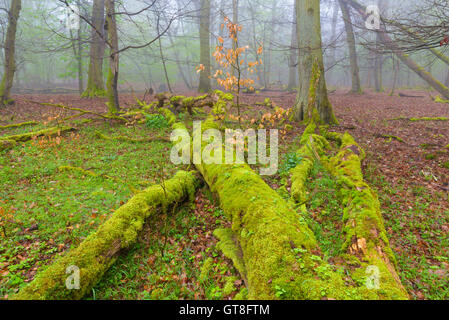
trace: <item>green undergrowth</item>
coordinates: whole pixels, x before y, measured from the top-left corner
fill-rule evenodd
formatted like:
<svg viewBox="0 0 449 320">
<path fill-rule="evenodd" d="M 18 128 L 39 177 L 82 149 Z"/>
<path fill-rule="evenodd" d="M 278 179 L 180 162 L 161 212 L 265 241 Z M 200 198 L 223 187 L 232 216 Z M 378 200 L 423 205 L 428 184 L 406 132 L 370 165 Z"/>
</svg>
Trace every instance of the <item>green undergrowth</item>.
<svg viewBox="0 0 449 320">
<path fill-rule="evenodd" d="M 162 171 L 166 178 L 171 177 L 177 169 L 165 160 L 171 143 L 158 141 L 145 143 L 97 139 L 96 131 L 111 136 L 121 135 L 136 138 L 167 134 L 165 130 L 155 130 L 145 126 L 135 127 L 116 126 L 104 123 L 81 128 L 76 132 L 53 138 L 41 138 L 24 143 L 19 143 L 9 151 L 0 154 L 0 212 L 2 219 L 6 219 L 5 229 L 0 229 L 0 299 L 10 296 L 32 279 L 42 266 L 48 265 L 57 256 L 69 249 L 77 246 L 118 208 L 133 196 L 133 190 L 141 190 L 157 182 Z M 8 134 L 17 134 L 29 131 L 30 128 L 21 127 L 8 130 Z M 75 167 L 83 170 L 60 170 L 61 167 Z M 40 126 L 35 126 L 32 130 L 38 130 Z M 96 174 L 86 174 L 87 170 Z"/>
<path fill-rule="evenodd" d="M 183 206 L 175 213 L 170 213 L 166 216 L 159 216 L 151 218 L 147 222 L 139 242 L 130 250 L 121 256 L 105 275 L 101 281 L 93 288 L 92 293 L 85 299 L 92 300 L 120 299 L 155 300 L 203 299 L 212 300 L 229 299 L 235 297 L 243 283 L 231 262 L 223 256 L 216 246 L 216 241 L 212 235 L 212 231 L 216 228 L 223 228 L 227 224 L 222 210 L 215 206 L 211 199 L 204 199 L 205 204 L 202 208 L 192 204 Z"/>
<path fill-rule="evenodd" d="M 342 222 L 343 210 L 337 196 L 337 184 L 333 178 L 319 162 L 315 162 L 310 176 L 307 183 L 308 195 L 310 199 L 307 204 L 307 211 L 306 220 L 309 226 L 313 231 L 318 242 L 325 260 L 336 257 L 340 253 L 344 240 L 341 234 L 342 230 Z"/>
<path fill-rule="evenodd" d="M 448 194 L 441 191 L 436 193 L 421 185 L 399 178 L 394 184 L 388 181 L 386 177 L 382 175 L 374 164 L 370 164 L 367 169 L 367 179 L 378 191 L 387 233 L 398 264 L 399 275 L 403 284 L 413 299 L 445 300 L 449 299 L 449 210 L 447 206 Z"/>
</svg>

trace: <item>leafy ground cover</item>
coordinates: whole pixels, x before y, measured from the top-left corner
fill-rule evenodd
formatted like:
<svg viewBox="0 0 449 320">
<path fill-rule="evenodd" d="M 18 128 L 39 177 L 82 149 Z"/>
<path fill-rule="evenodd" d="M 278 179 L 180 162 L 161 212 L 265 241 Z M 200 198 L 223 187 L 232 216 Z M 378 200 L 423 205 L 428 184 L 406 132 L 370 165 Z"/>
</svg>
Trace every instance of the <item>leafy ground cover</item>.
<svg viewBox="0 0 449 320">
<path fill-rule="evenodd" d="M 168 136 L 168 129 L 162 119 L 152 119 L 145 124 L 127 127 L 98 121 L 87 124 L 77 121 L 78 131 L 60 137 L 35 139 L 0 154 L 0 213 L 8 222 L 0 233 L 0 297 L 6 298 L 16 291 L 59 255 L 77 244 L 138 190 L 172 176 L 177 169 L 166 160 L 171 146 L 169 142 L 131 142 L 99 139 L 97 132 L 111 136 L 125 136 L 137 138 L 160 135 Z M 340 91 L 330 96 L 341 125 L 332 129 L 339 132 L 349 131 L 367 152 L 364 168 L 366 179 L 378 192 L 388 235 L 399 265 L 399 276 L 413 299 L 449 299 L 449 244 L 449 151 L 446 147 L 449 128 L 447 121 L 422 121 L 390 120 L 402 117 L 449 117 L 449 105 L 436 103 L 426 96 L 422 98 L 403 98 L 367 92 L 363 95 L 350 95 Z M 94 289 L 89 299 L 231 299 L 244 288 L 244 284 L 228 260 L 215 248 L 216 240 L 212 234 L 213 230 L 226 224 L 217 202 L 204 188 L 192 206 L 183 207 L 178 212 L 150 220 L 140 242 L 129 251 L 125 252 Z M 308 220 L 323 248 L 322 255 L 330 260 L 336 255 L 340 240 L 338 234 L 341 212 L 333 182 L 323 168 L 316 166 L 309 182 Z M 265 178 L 266 182 L 287 198 L 289 189 L 288 171 L 302 160 L 294 155 L 304 127 L 277 119 L 274 123 L 266 122 L 266 127 L 281 128 L 280 149 L 280 169 L 277 175 Z M 253 121 L 269 113 L 276 114 L 274 104 L 288 110 L 293 104 L 296 95 L 272 92 L 245 96 L 244 125 L 259 126 Z M 7 107 L 0 115 L 0 125 L 30 120 L 47 122 L 69 116 L 70 112 L 39 106 L 18 97 L 16 105 Z M 29 97 L 42 102 L 58 102 L 99 112 L 105 112 L 104 100 L 81 100 L 73 95 L 43 96 Z M 48 124 L 0 130 L 1 135 L 26 132 L 40 128 Z M 135 104 L 133 95 L 123 95 L 122 104 L 130 107 Z M 94 175 L 77 170 L 59 170 L 63 166 L 79 167 L 91 171 Z"/>
</svg>

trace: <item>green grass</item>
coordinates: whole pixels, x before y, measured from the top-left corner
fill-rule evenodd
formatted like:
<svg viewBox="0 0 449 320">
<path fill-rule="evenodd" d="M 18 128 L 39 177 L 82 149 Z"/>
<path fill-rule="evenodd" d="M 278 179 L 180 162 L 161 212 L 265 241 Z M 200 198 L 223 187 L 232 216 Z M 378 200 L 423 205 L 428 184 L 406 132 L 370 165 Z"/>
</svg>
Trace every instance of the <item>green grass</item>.
<svg viewBox="0 0 449 320">
<path fill-rule="evenodd" d="M 4 223 L 6 234 L 0 228 L 0 298 L 15 292 L 35 275 L 43 267 L 72 246 L 76 246 L 92 231 L 133 195 L 131 189 L 139 190 L 158 182 L 158 178 L 163 163 L 166 178 L 171 177 L 176 170 L 165 158 L 171 148 L 170 144 L 161 142 L 141 143 L 110 141 L 96 138 L 95 132 L 99 131 L 110 136 L 121 135 L 132 137 L 143 137 L 165 133 L 145 126 L 129 128 L 102 123 L 98 126 L 90 125 L 73 134 L 57 139 L 42 138 L 19 145 L 7 152 L 0 153 L 0 210 L 8 220 Z M 80 167 L 94 172 L 100 176 L 94 177 L 75 171 L 59 171 L 60 166 Z M 13 130 L 9 130 L 7 134 L 26 132 L 31 128 L 18 128 Z M 33 231 L 26 230 L 33 226 L 38 228 Z"/>
<path fill-rule="evenodd" d="M 227 298 L 237 293 L 237 289 L 233 284 L 239 278 L 231 262 L 224 258 L 215 246 L 216 240 L 212 238 L 211 233 L 213 229 L 222 227 L 226 224 L 222 211 L 206 200 L 207 205 L 203 210 L 194 205 L 182 207 L 178 212 L 156 217 L 148 221 L 140 241 L 134 248 L 120 257 L 116 264 L 112 266 L 97 286 L 93 288 L 92 293 L 87 299 L 104 299 L 163 300 L 194 299 L 204 299 L 213 300 Z"/>
<path fill-rule="evenodd" d="M 400 178 L 394 185 L 388 182 L 385 176 L 376 173 L 376 168 L 371 165 L 368 169 L 367 179 L 378 191 L 386 227 L 392 247 L 398 262 L 399 272 L 402 282 L 408 291 L 412 299 L 449 300 L 449 238 L 448 234 L 449 222 L 449 210 L 445 204 L 449 200 L 447 194 L 430 190 L 421 185 L 417 185 Z"/>
</svg>

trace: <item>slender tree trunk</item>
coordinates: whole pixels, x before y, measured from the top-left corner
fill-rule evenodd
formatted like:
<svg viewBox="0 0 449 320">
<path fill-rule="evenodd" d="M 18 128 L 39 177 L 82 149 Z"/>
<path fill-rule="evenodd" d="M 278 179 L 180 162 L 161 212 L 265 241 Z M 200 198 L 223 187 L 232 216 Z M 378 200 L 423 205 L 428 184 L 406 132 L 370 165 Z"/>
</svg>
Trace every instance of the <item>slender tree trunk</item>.
<svg viewBox="0 0 449 320">
<path fill-rule="evenodd" d="M 336 55 L 337 49 L 336 51 L 337 33 L 337 27 L 339 8 L 339 3 L 335 0 L 333 10 L 333 14 L 331 26 L 331 37 L 332 45 L 331 58 L 331 62 L 330 64 L 332 68 L 335 68 L 336 63 Z M 337 73 L 334 71 L 330 74 L 332 75 L 331 79 L 334 83 L 335 80 L 334 75 Z"/>
<path fill-rule="evenodd" d="M 110 50 L 109 67 L 107 83 L 108 109 L 109 108 L 109 113 L 113 114 L 117 113 L 120 109 L 118 94 L 118 83 L 119 67 L 118 38 L 116 21 L 115 10 L 115 0 L 106 0 L 106 22 L 108 34 L 108 41 L 111 43 Z"/>
<path fill-rule="evenodd" d="M 15 47 L 17 26 L 18 20 L 20 16 L 21 6 L 21 0 L 12 0 L 10 9 L 8 13 L 8 25 L 4 47 L 5 56 L 4 59 L 5 60 L 4 67 L 4 72 L 2 80 L 0 84 L 0 105 L 4 105 L 12 102 L 10 99 L 10 94 L 14 79 L 14 75 L 16 70 L 15 57 Z"/>
<path fill-rule="evenodd" d="M 394 56 L 392 56 L 392 65 L 394 70 L 393 79 L 392 90 L 391 88 L 390 96 L 393 96 L 396 88 L 396 86 L 399 70 L 399 61 L 396 62 Z"/>
<path fill-rule="evenodd" d="M 162 62 L 166 83 L 170 93 L 173 93 L 173 91 L 171 87 L 170 80 L 169 78 L 166 64 L 164 54 L 163 55 L 162 42 L 161 38 L 160 36 L 158 40 L 159 44 L 159 48 L 160 56 Z M 159 25 L 158 27 L 158 34 L 159 32 Z"/>
<path fill-rule="evenodd" d="M 352 87 L 351 92 L 354 93 L 361 94 L 362 92 L 360 81 L 359 70 L 357 56 L 354 33 L 351 19 L 350 12 L 346 3 L 341 0 L 339 0 L 340 5 L 345 26 L 349 51 L 351 71 Z"/>
<path fill-rule="evenodd" d="M 315 102 L 316 108 L 320 116 L 320 120 L 324 123 L 328 124 L 337 123 L 333 110 L 327 95 L 327 88 L 324 74 L 324 70 L 321 35 L 320 10 L 320 0 L 295 0 L 297 8 L 297 31 L 299 48 L 298 71 L 300 75 L 299 88 L 294 109 L 294 118 L 298 121 L 304 120 L 309 101 L 309 92 L 313 91 L 315 96 Z M 313 63 L 317 63 L 317 71 L 321 74 L 318 83 L 314 84 L 314 89 L 310 90 L 311 79 L 313 79 L 312 70 Z"/>
<path fill-rule="evenodd" d="M 86 91 L 81 95 L 84 97 L 97 97 L 105 95 L 103 76 L 103 61 L 105 49 L 105 29 L 104 31 L 105 20 L 104 16 L 105 12 L 105 0 L 94 0 L 92 11 L 92 23 L 93 27 L 91 32 L 90 59 L 88 74 L 88 78 Z"/>
<path fill-rule="evenodd" d="M 209 92 L 211 89 L 211 82 L 210 78 L 211 74 L 211 64 L 210 41 L 210 19 L 211 9 L 210 0 L 201 0 L 200 28 L 200 63 L 205 67 L 200 73 L 199 87 L 198 90 L 200 92 Z"/>
<path fill-rule="evenodd" d="M 377 92 L 382 92 L 383 90 L 382 75 L 383 55 L 376 51 L 380 49 L 380 43 L 379 34 L 376 34 L 376 49 L 374 63 L 374 70 L 375 90 Z"/>
<path fill-rule="evenodd" d="M 297 63 L 297 45 L 298 47 L 297 38 L 297 28 L 296 23 L 297 19 L 296 14 L 296 3 L 295 1 L 294 7 L 292 24 L 291 45 L 289 59 L 289 79 L 288 86 L 287 90 L 292 92 L 297 85 L 297 71 L 298 69 L 296 65 Z"/>
<path fill-rule="evenodd" d="M 265 57 L 266 55 L 264 66 L 264 71 L 265 87 L 268 88 L 271 86 L 271 76 L 272 62 L 271 64 L 272 56 L 272 43 L 275 36 L 275 30 L 276 22 L 275 24 L 276 14 L 276 10 L 277 0 L 272 1 L 271 14 L 271 22 L 269 26 L 271 30 L 269 37 L 269 44 L 266 51 L 265 52 Z"/>
</svg>

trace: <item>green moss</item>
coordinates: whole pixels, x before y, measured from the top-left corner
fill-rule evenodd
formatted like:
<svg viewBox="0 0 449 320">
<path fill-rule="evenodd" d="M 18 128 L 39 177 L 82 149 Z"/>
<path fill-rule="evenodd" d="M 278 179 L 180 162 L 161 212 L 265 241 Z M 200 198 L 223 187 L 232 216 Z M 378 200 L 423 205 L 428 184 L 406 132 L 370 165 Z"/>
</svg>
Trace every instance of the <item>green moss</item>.
<svg viewBox="0 0 449 320">
<path fill-rule="evenodd" d="M 214 232 L 214 236 L 221 240 L 217 244 L 217 248 L 222 251 L 224 255 L 228 258 L 232 260 L 235 267 L 239 272 L 244 279 L 246 279 L 246 271 L 245 264 L 243 258 L 243 254 L 239 244 L 237 235 L 230 229 L 216 229 Z"/>
<path fill-rule="evenodd" d="M 248 290 L 245 286 L 244 288 L 242 288 L 238 294 L 234 297 L 234 300 L 248 300 Z"/>
<path fill-rule="evenodd" d="M 210 257 L 208 257 L 204 262 L 201 268 L 201 271 L 199 276 L 198 279 L 201 282 L 199 283 L 204 283 L 209 280 L 210 276 L 210 272 L 212 271 L 213 265 L 214 260 Z"/>
<path fill-rule="evenodd" d="M 232 165 L 198 164 L 197 168 L 202 174 L 212 191 L 218 194 L 221 205 L 227 217 L 231 221 L 233 236 L 239 244 L 245 268 L 245 274 L 249 299 L 321 299 L 323 291 L 327 297 L 338 299 L 348 299 L 362 297 L 357 289 L 350 291 L 346 290 L 346 285 L 342 277 L 334 272 L 325 277 L 320 278 L 316 270 L 320 266 L 331 268 L 325 261 L 314 261 L 312 251 L 318 250 L 317 243 L 313 233 L 308 227 L 301 215 L 299 215 L 246 164 Z M 233 256 L 237 255 L 238 247 L 227 241 L 222 247 Z M 216 124 L 209 118 L 203 125 L 203 130 L 217 128 Z M 229 231 L 221 231 L 221 240 L 231 238 Z M 283 295 L 278 294 L 278 288 L 282 288 Z M 175 127 L 180 129 L 183 125 L 178 123 Z"/>
<path fill-rule="evenodd" d="M 423 117 L 421 118 L 411 118 L 408 120 L 413 121 L 449 121 L 449 118 L 445 117 Z"/>
<path fill-rule="evenodd" d="M 75 130 L 74 128 L 70 127 L 54 127 L 50 128 L 32 132 L 16 135 L 12 135 L 8 136 L 0 137 L 0 140 L 13 140 L 17 142 L 24 142 L 32 139 L 33 138 L 41 136 L 51 136 L 56 135 Z"/>
<path fill-rule="evenodd" d="M 365 157 L 365 153 L 349 134 L 345 133 L 341 138 L 342 143 L 338 154 L 330 159 L 330 163 L 339 188 L 339 195 L 344 208 L 343 221 L 345 225 L 343 229 L 345 240 L 341 251 L 363 257 L 361 268 L 352 271 L 353 279 L 361 281 L 367 277 L 364 273 L 368 266 L 375 266 L 379 268 L 381 275 L 381 289 L 376 291 L 380 298 L 393 299 L 407 299 L 408 295 L 402 285 L 395 269 L 396 261 L 393 253 L 390 247 L 381 213 L 380 206 L 376 192 L 369 187 L 364 180 L 361 167 L 361 161 Z"/>
<path fill-rule="evenodd" d="M 4 139 L 6 140 L 0 140 L 0 151 L 8 150 L 12 148 L 17 145 L 16 141 L 12 140 L 8 140 Z"/>
<path fill-rule="evenodd" d="M 136 240 L 147 218 L 158 213 L 160 208 L 194 198 L 195 190 L 199 183 L 194 174 L 187 172 L 180 171 L 171 179 L 165 182 L 165 190 L 159 185 L 153 186 L 133 197 L 130 201 L 120 208 L 94 233 L 87 238 L 76 248 L 70 251 L 36 276 L 34 280 L 11 299 L 24 300 L 69 299 L 81 299 L 97 283 L 108 268 L 116 261 L 118 252 L 122 249 L 130 247 Z M 80 270 L 80 290 L 68 290 L 65 284 L 67 277 L 66 271 L 69 266 L 77 266 Z"/>
<path fill-rule="evenodd" d="M 105 97 L 106 95 L 106 90 L 103 89 L 105 88 L 98 88 L 92 85 L 91 85 L 85 90 L 81 96 L 81 98 L 90 98 Z"/>
<path fill-rule="evenodd" d="M 445 161 L 447 162 L 444 162 L 442 166 L 443 166 L 443 168 L 449 169 L 449 161 Z"/>
<path fill-rule="evenodd" d="M 0 126 L 0 130 L 5 129 L 16 128 L 26 126 L 31 126 L 36 125 L 39 123 L 35 121 L 29 121 L 31 122 L 26 122 L 17 124 L 13 124 L 2 126 Z"/>
</svg>

